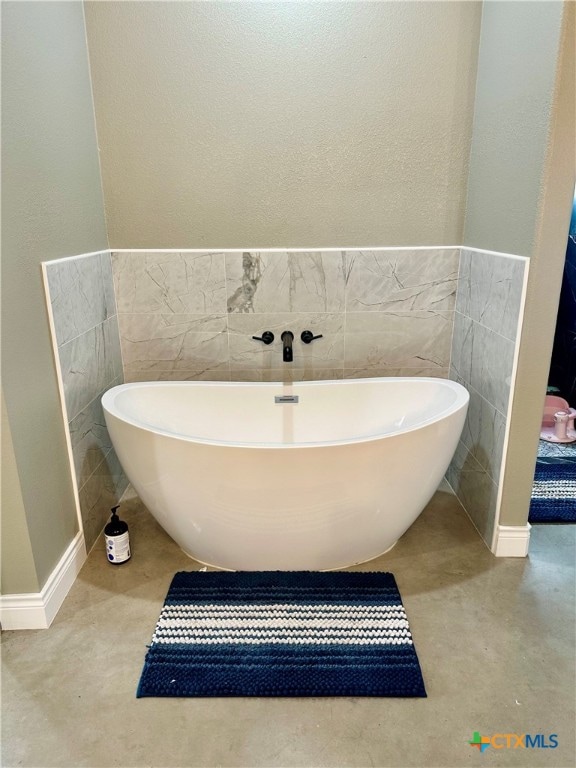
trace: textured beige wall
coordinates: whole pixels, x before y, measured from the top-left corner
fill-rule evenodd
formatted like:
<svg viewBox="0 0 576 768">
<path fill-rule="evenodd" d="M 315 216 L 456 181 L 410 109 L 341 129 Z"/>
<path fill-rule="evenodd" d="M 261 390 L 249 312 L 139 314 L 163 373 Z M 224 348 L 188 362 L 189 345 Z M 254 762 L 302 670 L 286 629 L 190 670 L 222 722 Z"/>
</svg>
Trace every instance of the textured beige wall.
<svg viewBox="0 0 576 768">
<path fill-rule="evenodd" d="M 6 409 L 4 397 L 2 392 L 1 405 L 1 506 L 0 533 L 1 553 L 0 590 L 2 594 L 37 592 L 39 588 L 34 562 L 14 452 L 11 432 Z"/>
<path fill-rule="evenodd" d="M 12 434 L 15 457 L 38 584 L 42 586 L 77 531 L 78 527 L 41 276 L 40 261 L 106 248 L 107 244 L 89 75 L 82 4 L 74 2 L 2 2 L 2 375 L 3 387 Z M 24 592 L 31 583 L 24 575 L 9 574 L 11 588 Z"/>
<path fill-rule="evenodd" d="M 534 242 L 538 207 L 542 191 L 543 173 L 550 126 L 550 112 L 556 74 L 559 37 L 563 3 L 556 0 L 518 2 L 518 0 L 484 3 L 480 42 L 464 238 L 465 245 L 491 250 L 530 256 Z"/>
<path fill-rule="evenodd" d="M 454 244 L 461 243 L 481 7 L 476 2 L 302 2 L 86 2 L 86 18 L 110 242 L 114 248 L 389 246 Z"/>
<path fill-rule="evenodd" d="M 540 188 L 541 194 L 534 216 L 535 223 L 531 253 L 529 280 L 518 364 L 517 383 L 513 400 L 507 463 L 504 474 L 500 523 L 506 525 L 524 525 L 527 520 L 542 412 L 556 321 L 557 306 L 564 263 L 576 173 L 576 86 L 575 77 L 576 3 L 566 2 L 563 9 L 564 13 L 560 53 L 557 57 L 558 69 L 553 95 L 550 127 Z M 541 22 L 538 27 L 542 35 L 548 36 Z M 557 27 L 550 16 L 549 25 Z"/>
</svg>

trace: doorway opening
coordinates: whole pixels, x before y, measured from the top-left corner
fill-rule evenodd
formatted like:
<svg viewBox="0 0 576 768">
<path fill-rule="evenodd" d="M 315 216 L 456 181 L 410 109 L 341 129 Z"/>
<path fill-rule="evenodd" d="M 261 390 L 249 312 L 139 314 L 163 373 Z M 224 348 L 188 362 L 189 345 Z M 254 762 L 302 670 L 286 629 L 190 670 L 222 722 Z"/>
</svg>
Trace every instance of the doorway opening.
<svg viewBox="0 0 576 768">
<path fill-rule="evenodd" d="M 529 523 L 576 523 L 576 290 L 576 190 L 568 240 L 551 362 L 536 464 L 529 517 Z"/>
</svg>

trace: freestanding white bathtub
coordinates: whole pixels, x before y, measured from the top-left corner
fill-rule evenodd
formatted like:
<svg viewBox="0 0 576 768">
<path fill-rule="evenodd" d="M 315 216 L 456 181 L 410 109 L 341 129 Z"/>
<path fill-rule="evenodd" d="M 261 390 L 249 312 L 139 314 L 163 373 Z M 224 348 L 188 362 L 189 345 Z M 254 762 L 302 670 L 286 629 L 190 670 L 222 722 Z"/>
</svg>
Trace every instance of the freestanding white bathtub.
<svg viewBox="0 0 576 768">
<path fill-rule="evenodd" d="M 125 384 L 110 389 L 102 398 L 107 426 L 123 468 L 146 507 L 187 554 L 204 563 L 232 570 L 312 570 L 335 569 L 372 559 L 392 547 L 418 516 L 439 485 L 458 443 L 468 406 L 469 392 L 453 381 L 429 378 L 376 378 L 355 380 L 279 383 L 162 382 Z"/>
</svg>

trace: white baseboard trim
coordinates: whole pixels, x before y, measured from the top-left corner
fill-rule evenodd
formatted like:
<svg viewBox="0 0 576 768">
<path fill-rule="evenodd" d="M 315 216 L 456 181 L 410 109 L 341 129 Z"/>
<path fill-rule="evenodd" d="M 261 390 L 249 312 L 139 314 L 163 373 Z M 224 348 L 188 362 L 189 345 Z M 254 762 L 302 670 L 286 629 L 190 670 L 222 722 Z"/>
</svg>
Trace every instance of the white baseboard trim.
<svg viewBox="0 0 576 768">
<path fill-rule="evenodd" d="M 0 596 L 0 623 L 3 630 L 44 629 L 49 627 L 55 617 L 86 559 L 87 555 L 83 533 L 79 531 L 68 547 L 42 589 L 39 593 L 4 595 Z"/>
<path fill-rule="evenodd" d="M 523 526 L 514 526 L 498 525 L 494 545 L 494 553 L 496 557 L 526 557 L 528 553 L 531 526 L 528 522 Z"/>
</svg>

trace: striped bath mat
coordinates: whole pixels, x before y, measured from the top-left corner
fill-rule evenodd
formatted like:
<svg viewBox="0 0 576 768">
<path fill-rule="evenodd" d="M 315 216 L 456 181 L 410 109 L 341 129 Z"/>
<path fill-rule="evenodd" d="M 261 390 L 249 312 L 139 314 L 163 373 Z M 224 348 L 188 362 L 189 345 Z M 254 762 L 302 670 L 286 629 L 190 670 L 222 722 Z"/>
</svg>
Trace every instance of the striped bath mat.
<svg viewBox="0 0 576 768">
<path fill-rule="evenodd" d="M 379 572 L 269 572 L 181 572 L 176 574 L 171 584 L 147 654 L 137 693 L 137 697 L 310 696 L 371 696 L 424 697 L 426 693 L 406 615 L 393 575 Z"/>
<path fill-rule="evenodd" d="M 540 456 L 537 460 L 529 516 L 529 523 L 576 523 L 576 460 L 567 460 Z"/>
</svg>

